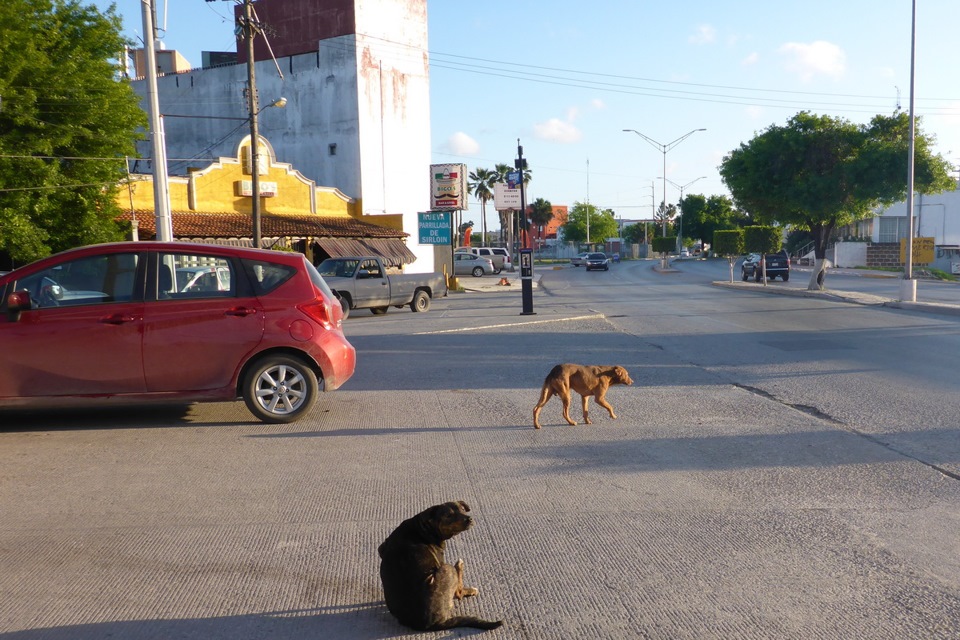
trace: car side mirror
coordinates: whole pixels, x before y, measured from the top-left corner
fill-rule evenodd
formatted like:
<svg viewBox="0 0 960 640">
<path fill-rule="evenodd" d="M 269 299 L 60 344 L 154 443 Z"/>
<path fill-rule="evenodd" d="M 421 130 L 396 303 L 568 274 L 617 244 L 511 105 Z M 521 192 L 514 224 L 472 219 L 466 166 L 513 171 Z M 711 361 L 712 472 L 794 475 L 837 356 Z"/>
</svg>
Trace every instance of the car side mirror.
<svg viewBox="0 0 960 640">
<path fill-rule="evenodd" d="M 371 277 L 369 270 L 361 269 L 357 271 L 356 279 L 367 279 Z"/>
<path fill-rule="evenodd" d="M 28 291 L 18 291 L 10 294 L 7 299 L 7 310 L 10 321 L 15 322 L 19 321 L 20 313 L 24 310 L 30 310 L 32 307 L 32 302 Z"/>
</svg>

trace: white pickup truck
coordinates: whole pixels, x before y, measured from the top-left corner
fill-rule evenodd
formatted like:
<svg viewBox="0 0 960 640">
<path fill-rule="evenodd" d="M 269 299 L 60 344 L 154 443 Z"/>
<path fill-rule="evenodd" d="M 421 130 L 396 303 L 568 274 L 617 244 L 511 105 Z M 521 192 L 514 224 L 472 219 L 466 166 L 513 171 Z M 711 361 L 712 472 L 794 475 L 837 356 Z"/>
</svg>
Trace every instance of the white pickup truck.
<svg viewBox="0 0 960 640">
<path fill-rule="evenodd" d="M 401 308 L 408 305 L 415 313 L 429 310 L 432 298 L 447 295 L 446 280 L 442 274 L 388 274 L 379 258 L 372 256 L 351 256 L 325 259 L 317 268 L 321 275 L 340 300 L 345 319 L 352 309 L 370 308 L 374 315 L 385 314 L 390 306 Z"/>
</svg>

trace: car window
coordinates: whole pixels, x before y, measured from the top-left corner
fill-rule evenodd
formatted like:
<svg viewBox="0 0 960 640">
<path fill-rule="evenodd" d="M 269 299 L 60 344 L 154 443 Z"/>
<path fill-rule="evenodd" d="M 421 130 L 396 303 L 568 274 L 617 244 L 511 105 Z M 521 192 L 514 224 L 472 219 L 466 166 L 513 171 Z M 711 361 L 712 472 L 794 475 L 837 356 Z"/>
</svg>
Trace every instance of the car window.
<svg viewBox="0 0 960 640">
<path fill-rule="evenodd" d="M 136 277 L 139 260 L 138 253 L 119 253 L 80 258 L 62 263 L 22 279 L 15 284 L 15 291 L 27 291 L 30 295 L 33 308 L 43 308 L 129 301 L 134 299 L 136 291 Z"/>
<path fill-rule="evenodd" d="M 256 260 L 245 259 L 241 261 L 248 276 L 253 284 L 255 295 L 260 296 L 266 295 L 294 276 L 297 270 L 291 266 Z"/>
<path fill-rule="evenodd" d="M 174 299 L 220 297 L 229 297 L 235 295 L 236 280 L 231 261 L 222 257 L 199 253 L 165 253 L 159 253 L 158 284 L 158 299 Z"/>
</svg>

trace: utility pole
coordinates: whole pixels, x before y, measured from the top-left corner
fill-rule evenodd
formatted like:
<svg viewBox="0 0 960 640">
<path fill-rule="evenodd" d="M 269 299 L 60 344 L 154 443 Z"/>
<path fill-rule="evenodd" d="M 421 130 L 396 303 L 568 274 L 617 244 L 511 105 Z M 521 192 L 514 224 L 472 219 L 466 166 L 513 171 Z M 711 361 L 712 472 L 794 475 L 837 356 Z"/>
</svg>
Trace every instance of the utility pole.
<svg viewBox="0 0 960 640">
<path fill-rule="evenodd" d="M 258 120 L 258 100 L 255 73 L 254 42 L 256 31 L 253 15 L 252 0 L 244 0 L 244 29 L 247 51 L 248 91 L 250 122 L 250 143 L 252 206 L 252 238 L 254 248 L 261 248 L 262 244 L 261 235 L 261 206 L 259 176 L 259 143 Z"/>
<path fill-rule="evenodd" d="M 156 238 L 160 241 L 172 241 L 172 228 L 164 131 L 159 107 L 155 45 L 156 39 L 153 0 L 141 0 L 142 18 L 144 37 L 144 52 L 146 59 L 147 97 L 152 146 Z"/>
</svg>

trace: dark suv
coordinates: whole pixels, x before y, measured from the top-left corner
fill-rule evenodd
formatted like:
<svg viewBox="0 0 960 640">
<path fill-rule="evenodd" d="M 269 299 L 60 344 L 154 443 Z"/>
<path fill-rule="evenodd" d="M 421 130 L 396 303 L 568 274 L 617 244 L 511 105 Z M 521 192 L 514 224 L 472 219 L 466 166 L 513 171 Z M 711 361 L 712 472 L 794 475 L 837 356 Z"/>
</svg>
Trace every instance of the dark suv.
<svg viewBox="0 0 960 640">
<path fill-rule="evenodd" d="M 789 255 L 786 250 L 765 255 L 766 267 L 766 276 L 768 280 L 772 280 L 779 276 L 785 282 L 789 280 L 790 268 L 790 262 Z M 761 254 L 755 253 L 751 253 L 744 258 L 741 267 L 741 276 L 743 281 L 747 281 L 751 276 L 757 282 L 761 282 L 763 275 L 760 264 Z"/>
</svg>

